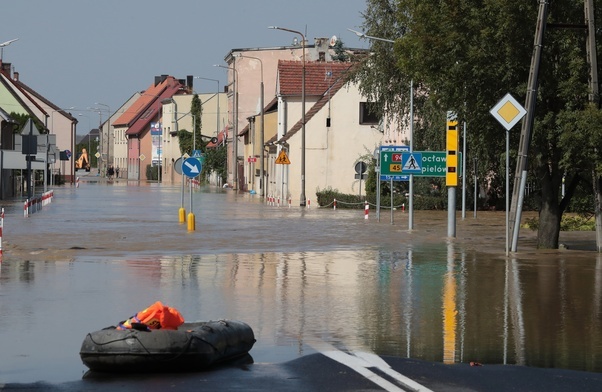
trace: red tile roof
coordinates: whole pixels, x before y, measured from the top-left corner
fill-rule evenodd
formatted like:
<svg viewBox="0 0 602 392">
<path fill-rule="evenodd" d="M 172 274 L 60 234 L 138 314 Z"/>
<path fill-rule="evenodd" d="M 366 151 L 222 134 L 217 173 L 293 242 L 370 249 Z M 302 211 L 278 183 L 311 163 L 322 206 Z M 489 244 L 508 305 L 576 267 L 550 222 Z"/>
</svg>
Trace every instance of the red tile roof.
<svg viewBox="0 0 602 392">
<path fill-rule="evenodd" d="M 321 95 L 338 79 L 352 67 L 353 63 L 345 62 L 305 62 L 305 92 L 306 96 L 313 95 Z M 296 96 L 301 95 L 302 89 L 302 77 L 303 61 L 292 61 L 280 60 L 278 64 L 278 91 L 280 95 L 287 96 Z"/>
<path fill-rule="evenodd" d="M 326 87 L 326 89 L 322 92 L 321 97 L 305 114 L 305 123 L 307 124 L 326 104 L 348 81 L 345 73 L 341 72 L 337 78 L 333 78 Z M 302 118 L 296 123 L 294 124 L 280 140 L 285 142 L 298 132 L 302 127 Z M 342 63 L 348 65 L 348 69 L 352 66 L 350 63 Z M 276 137 L 274 137 L 269 141 L 275 141 Z"/>
<path fill-rule="evenodd" d="M 225 143 L 225 138 L 227 137 L 228 125 L 227 127 L 226 125 L 225 130 L 220 131 L 217 136 L 217 143 L 210 142 L 209 141 L 205 148 L 215 148 Z"/>
<path fill-rule="evenodd" d="M 146 125 L 151 120 L 161 107 L 161 99 L 170 98 L 184 87 L 178 80 L 171 76 L 169 76 L 155 86 L 154 82 L 127 110 L 113 122 L 112 126 L 123 126 L 131 128 L 125 133 L 129 135 L 137 134 L 140 130 L 130 132 L 135 124 L 140 120 Z M 140 126 L 135 127 L 139 128 Z"/>
</svg>

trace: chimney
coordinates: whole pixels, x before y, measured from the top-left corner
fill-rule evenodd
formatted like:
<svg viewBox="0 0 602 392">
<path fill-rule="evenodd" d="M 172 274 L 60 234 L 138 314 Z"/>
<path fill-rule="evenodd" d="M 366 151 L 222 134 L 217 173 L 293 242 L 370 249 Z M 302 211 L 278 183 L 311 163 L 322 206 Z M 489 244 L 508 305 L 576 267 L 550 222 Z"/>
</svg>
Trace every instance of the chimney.
<svg viewBox="0 0 602 392">
<path fill-rule="evenodd" d="M 161 83 L 161 77 L 159 76 L 155 76 L 154 79 L 154 85 L 156 86 Z"/>
<path fill-rule="evenodd" d="M 19 81 L 19 72 L 15 72 L 17 71 L 13 72 L 13 78 L 15 81 Z"/>
<path fill-rule="evenodd" d="M 190 91 L 192 92 L 193 90 L 193 84 L 194 76 L 192 75 L 187 75 L 186 84 Z"/>
<path fill-rule="evenodd" d="M 11 73 L 11 63 L 1 63 L 1 67 L 0 72 L 1 72 L 8 77 L 10 77 Z"/>
</svg>

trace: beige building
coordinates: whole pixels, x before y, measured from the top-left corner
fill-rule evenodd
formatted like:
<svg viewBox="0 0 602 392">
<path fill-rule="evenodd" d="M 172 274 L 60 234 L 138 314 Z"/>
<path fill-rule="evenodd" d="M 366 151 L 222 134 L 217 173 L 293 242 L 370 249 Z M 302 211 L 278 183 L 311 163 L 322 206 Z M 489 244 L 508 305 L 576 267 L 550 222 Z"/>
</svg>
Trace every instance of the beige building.
<svg viewBox="0 0 602 392">
<path fill-rule="evenodd" d="M 174 166 L 178 160 L 182 155 L 179 148 L 179 140 L 177 136 L 177 132 L 184 129 L 192 132 L 193 128 L 193 121 L 198 121 L 190 113 L 191 104 L 193 95 L 177 95 L 162 102 L 162 127 L 165 136 L 163 144 L 163 182 L 168 183 L 177 184 L 181 183 L 182 175 L 177 173 Z M 227 98 L 225 93 L 199 93 L 198 95 L 202 105 L 201 124 L 201 133 L 205 142 L 211 137 L 217 137 L 219 130 L 227 121 Z M 212 183 L 215 185 L 220 185 L 214 177 Z"/>
</svg>

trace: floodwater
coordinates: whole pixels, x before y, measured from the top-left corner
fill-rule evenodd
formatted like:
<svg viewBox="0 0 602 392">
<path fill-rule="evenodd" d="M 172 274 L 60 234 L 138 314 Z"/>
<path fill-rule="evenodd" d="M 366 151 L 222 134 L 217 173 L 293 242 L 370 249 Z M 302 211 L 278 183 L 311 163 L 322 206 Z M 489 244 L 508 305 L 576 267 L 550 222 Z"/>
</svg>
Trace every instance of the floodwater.
<svg viewBox="0 0 602 392">
<path fill-rule="evenodd" d="M 383 211 L 378 220 L 373 208 L 367 221 L 362 210 L 268 206 L 259 197 L 206 187 L 191 193 L 196 230 L 189 232 L 178 220 L 178 209 L 183 205 L 189 214 L 191 195 L 177 187 L 129 182 L 82 181 L 80 187 L 57 187 L 53 202 L 25 219 L 22 203 L 6 203 L 2 243 L 4 252 L 0 270 L 0 383 L 61 382 L 80 380 L 87 370 L 79 358 L 79 349 L 86 333 L 117 323 L 158 300 L 179 309 L 187 321 L 229 318 L 244 321 L 252 327 L 258 341 L 250 353 L 256 363 L 278 363 L 313 353 L 313 342 L 325 341 L 341 349 L 369 350 L 379 354 L 450 363 L 476 361 L 485 364 L 511 364 L 602 372 L 602 259 L 593 249 L 594 233 L 562 233 L 561 240 L 569 245 L 569 250 L 539 251 L 534 249 L 534 234 L 522 229 L 518 253 L 506 259 L 504 213 L 480 212 L 457 220 L 457 238 L 447 239 L 447 211 L 414 212 L 414 230 L 408 232 L 407 213 Z"/>
</svg>

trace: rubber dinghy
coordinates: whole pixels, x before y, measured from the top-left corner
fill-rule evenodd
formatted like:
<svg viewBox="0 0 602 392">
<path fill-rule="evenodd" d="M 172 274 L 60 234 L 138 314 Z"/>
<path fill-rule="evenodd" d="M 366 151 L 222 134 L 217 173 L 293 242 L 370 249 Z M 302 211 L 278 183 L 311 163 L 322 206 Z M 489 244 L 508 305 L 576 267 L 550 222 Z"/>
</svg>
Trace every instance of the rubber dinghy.
<svg viewBox="0 0 602 392">
<path fill-rule="evenodd" d="M 142 331 L 134 329 L 120 330 L 114 327 L 110 327 L 88 334 L 82 343 L 80 354 L 82 361 L 90 370 L 102 372 L 145 372 L 202 370 L 215 364 L 248 354 L 255 342 L 253 330 L 245 322 L 230 320 L 184 323 L 175 330 L 160 329 L 148 331 Z"/>
</svg>

